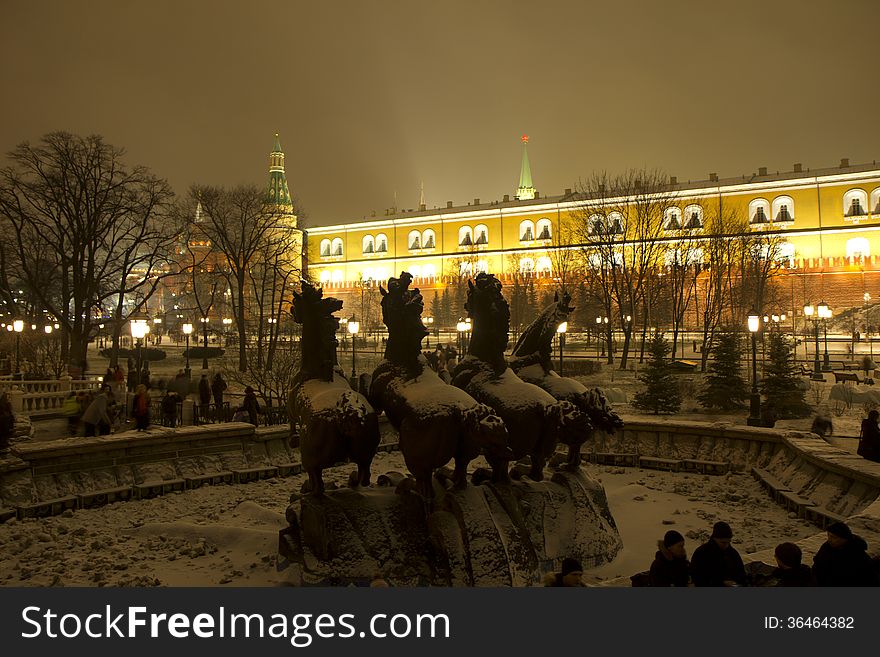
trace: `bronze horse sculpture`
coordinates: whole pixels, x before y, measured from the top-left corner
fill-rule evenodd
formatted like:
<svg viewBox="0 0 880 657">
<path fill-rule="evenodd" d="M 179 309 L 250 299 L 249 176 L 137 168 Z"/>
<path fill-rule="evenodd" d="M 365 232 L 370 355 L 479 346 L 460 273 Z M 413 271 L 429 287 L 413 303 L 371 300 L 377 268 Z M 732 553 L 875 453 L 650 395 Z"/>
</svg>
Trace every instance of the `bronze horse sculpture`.
<svg viewBox="0 0 880 657">
<path fill-rule="evenodd" d="M 569 445 L 568 466 L 577 467 L 581 460 L 580 450 L 583 443 L 593 438 L 595 430 L 600 429 L 612 434 L 624 425 L 621 418 L 612 410 L 600 388 L 589 389 L 573 378 L 561 376 L 552 369 L 552 340 L 560 324 L 566 321 L 573 310 L 570 294 L 564 292 L 561 299 L 558 293 L 554 296 L 554 302 L 542 311 L 530 325 L 523 331 L 514 347 L 509 365 L 519 377 L 542 388 L 558 400 L 570 402 L 582 413 L 589 417 L 591 426 L 590 430 L 581 435 L 575 435 Z"/>
<path fill-rule="evenodd" d="M 384 410 L 391 423 L 399 432 L 400 448 L 407 466 L 416 479 L 417 488 L 426 500 L 433 499 L 432 473 L 453 459 L 455 463 L 453 482 L 458 489 L 466 487 L 467 465 L 483 451 L 502 458 L 511 456 L 507 446 L 507 432 L 501 419 L 486 406 L 477 402 L 467 393 L 444 382 L 430 366 L 421 351 L 421 342 L 427 332 L 421 320 L 423 300 L 418 288 L 410 288 L 412 276 L 404 271 L 399 278 L 389 278 L 387 290 L 380 286 L 382 314 L 389 333 L 384 359 L 374 371 L 368 399 L 377 409 Z"/>
<path fill-rule="evenodd" d="M 332 315 L 342 308 L 342 301 L 331 297 L 324 298 L 322 290 L 303 280 L 301 294 L 294 292 L 293 319 L 303 327 L 300 343 L 301 358 L 298 370 L 292 378 L 292 393 L 290 397 L 290 417 L 300 428 L 300 449 L 303 468 L 308 473 L 310 493 L 321 496 L 324 491 L 322 470 L 349 459 L 357 465 L 357 473 L 349 482 L 353 486 L 370 484 L 372 460 L 376 453 L 380 439 L 377 414 L 364 396 L 353 390 L 338 365 L 336 353 L 337 341 L 335 336 L 340 320 Z"/>
<path fill-rule="evenodd" d="M 568 402 L 557 400 L 541 388 L 518 377 L 508 366 L 504 353 L 508 343 L 510 316 L 509 307 L 501 292 L 501 283 L 491 274 L 479 273 L 474 281 L 470 281 L 466 309 L 473 322 L 473 334 L 467 354 L 453 371 L 453 385 L 462 388 L 476 399 L 494 409 L 504 422 L 509 434 L 509 445 L 513 455 L 512 460 L 529 456 L 531 461 L 529 476 L 534 481 L 542 481 L 544 465 L 559 441 L 569 442 L 588 432 L 591 428 L 588 418 Z M 509 481 L 507 460 L 497 457 L 487 457 L 493 470 L 493 480 L 497 482 Z"/>
</svg>

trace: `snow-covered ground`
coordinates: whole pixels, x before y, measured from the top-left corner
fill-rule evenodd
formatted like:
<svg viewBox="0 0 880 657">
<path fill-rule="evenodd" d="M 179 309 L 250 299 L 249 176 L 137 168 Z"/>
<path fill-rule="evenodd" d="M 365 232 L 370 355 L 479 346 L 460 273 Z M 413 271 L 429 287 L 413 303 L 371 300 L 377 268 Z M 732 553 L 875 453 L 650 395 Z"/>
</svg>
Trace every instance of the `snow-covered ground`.
<svg viewBox="0 0 880 657">
<path fill-rule="evenodd" d="M 305 476 L 236 485 L 207 487 L 148 500 L 124 502 L 47 519 L 8 522 L 0 526 L 0 584 L 11 586 L 273 586 L 282 579 L 274 567 L 279 529 L 285 526 L 284 514 L 291 491 L 298 491 Z M 815 534 L 817 529 L 797 520 L 775 505 L 748 475 L 715 477 L 593 466 L 588 471 L 603 481 L 625 548 L 614 562 L 588 572 L 588 581 L 632 574 L 649 566 L 659 538 L 672 527 L 688 537 L 687 545 L 690 553 L 718 519 L 724 519 L 733 526 L 735 546 L 744 553 L 775 546 L 780 541 Z M 373 475 L 392 470 L 405 471 L 400 452 L 378 454 L 374 462 Z M 325 479 L 344 486 L 350 466 L 326 471 Z"/>
</svg>

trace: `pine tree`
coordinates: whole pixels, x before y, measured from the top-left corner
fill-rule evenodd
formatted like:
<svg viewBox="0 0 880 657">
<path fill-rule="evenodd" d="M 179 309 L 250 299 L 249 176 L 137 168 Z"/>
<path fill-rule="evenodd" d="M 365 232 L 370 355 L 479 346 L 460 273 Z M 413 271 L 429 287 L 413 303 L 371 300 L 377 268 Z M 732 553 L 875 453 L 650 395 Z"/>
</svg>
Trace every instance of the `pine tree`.
<svg viewBox="0 0 880 657">
<path fill-rule="evenodd" d="M 537 290 L 536 290 L 533 279 L 529 279 L 526 290 L 526 303 L 525 316 L 523 319 L 523 324 L 529 324 L 537 315 L 539 311 L 538 304 Z"/>
<path fill-rule="evenodd" d="M 651 357 L 646 368 L 639 376 L 639 380 L 645 387 L 635 395 L 632 405 L 639 409 L 651 411 L 655 414 L 664 413 L 674 413 L 678 411 L 682 402 L 681 393 L 668 357 L 669 351 L 669 344 L 662 334 L 657 333 L 650 341 L 649 346 Z"/>
<path fill-rule="evenodd" d="M 740 363 L 742 352 L 742 340 L 740 334 L 730 331 L 717 333 L 714 340 L 713 353 L 714 359 L 709 367 L 709 372 L 705 378 L 704 386 L 698 396 L 701 405 L 707 408 L 715 408 L 725 410 L 733 410 L 743 408 L 748 397 L 747 383 L 742 374 Z"/>
<path fill-rule="evenodd" d="M 433 297 L 430 304 L 430 311 L 431 315 L 434 319 L 434 322 L 438 327 L 442 325 L 441 319 L 442 319 L 441 315 L 442 311 L 440 298 L 435 288 Z"/>
<path fill-rule="evenodd" d="M 448 287 L 444 287 L 442 292 L 440 304 L 441 306 L 441 315 L 442 319 L 441 326 L 446 327 L 454 326 L 454 321 L 452 317 L 452 302 L 450 296 Z"/>
<path fill-rule="evenodd" d="M 768 361 L 761 384 L 761 391 L 765 398 L 764 408 L 779 419 L 805 417 L 812 412 L 805 399 L 806 391 L 801 385 L 801 380 L 796 368 L 789 338 L 777 329 L 769 332 L 769 344 Z"/>
</svg>

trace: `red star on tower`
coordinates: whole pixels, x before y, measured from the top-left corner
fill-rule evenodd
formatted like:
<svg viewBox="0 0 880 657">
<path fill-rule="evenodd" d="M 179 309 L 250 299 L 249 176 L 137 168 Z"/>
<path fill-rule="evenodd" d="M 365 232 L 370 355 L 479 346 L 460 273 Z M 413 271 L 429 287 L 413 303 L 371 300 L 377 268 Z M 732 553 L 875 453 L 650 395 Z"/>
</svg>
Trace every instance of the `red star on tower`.
<svg viewBox="0 0 880 657">
<path fill-rule="evenodd" d="M 523 134 L 521 138 L 521 141 L 525 144 L 527 144 L 529 140 L 529 139 L 528 135 L 524 134 Z"/>
</svg>

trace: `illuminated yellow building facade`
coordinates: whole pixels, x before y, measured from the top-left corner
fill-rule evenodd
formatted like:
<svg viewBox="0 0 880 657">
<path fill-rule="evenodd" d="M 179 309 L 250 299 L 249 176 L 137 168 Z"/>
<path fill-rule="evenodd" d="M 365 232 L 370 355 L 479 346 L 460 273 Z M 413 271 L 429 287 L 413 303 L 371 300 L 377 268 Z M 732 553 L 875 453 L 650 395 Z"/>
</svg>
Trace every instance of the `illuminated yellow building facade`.
<svg viewBox="0 0 880 657">
<path fill-rule="evenodd" d="M 505 281 L 513 272 L 523 272 L 551 285 L 554 276 L 551 250 L 558 247 L 553 237 L 577 216 L 582 217 L 589 202 L 568 190 L 561 196 L 542 197 L 533 187 L 524 143 L 524 159 L 520 183 L 514 198 L 488 203 L 475 199 L 470 205 L 454 207 L 450 201 L 446 208 L 392 213 L 384 217 L 309 229 L 307 244 L 308 271 L 311 278 L 342 299 L 368 281 L 382 282 L 404 270 L 411 272 L 423 291 L 440 288 L 457 275 L 488 271 Z M 810 290 L 838 307 L 862 305 L 866 292 L 876 300 L 880 295 L 880 165 L 852 165 L 843 159 L 838 167 L 810 171 L 796 164 L 790 172 L 769 173 L 763 168 L 754 176 L 722 180 L 713 174 L 708 181 L 681 183 L 671 178 L 669 188 L 674 201 L 667 210 L 660 239 L 674 241 L 682 228 L 699 229 L 706 217 L 733 212 L 748 220 L 748 230 L 779 234 L 785 272 L 811 278 Z M 792 299 L 793 308 L 805 299 Z"/>
</svg>

